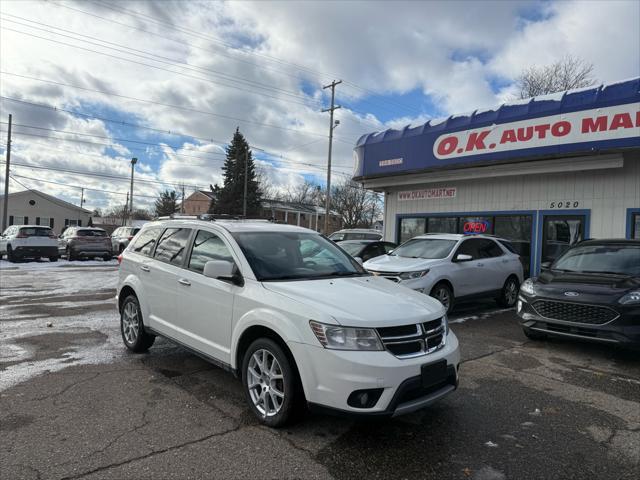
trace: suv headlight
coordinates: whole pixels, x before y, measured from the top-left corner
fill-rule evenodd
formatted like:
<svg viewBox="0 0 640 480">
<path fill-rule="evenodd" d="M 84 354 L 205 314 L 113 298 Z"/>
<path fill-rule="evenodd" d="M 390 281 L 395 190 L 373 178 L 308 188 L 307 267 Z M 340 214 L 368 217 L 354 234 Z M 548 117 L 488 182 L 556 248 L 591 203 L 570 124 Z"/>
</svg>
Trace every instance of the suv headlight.
<svg viewBox="0 0 640 480">
<path fill-rule="evenodd" d="M 636 304 L 640 303 L 640 291 L 634 291 L 625 295 L 621 298 L 619 299 L 618 303 L 625 305 Z"/>
<path fill-rule="evenodd" d="M 520 288 L 520 291 L 525 294 L 533 296 L 534 294 L 535 296 L 535 286 L 533 280 L 529 278 L 523 282 Z"/>
<path fill-rule="evenodd" d="M 408 272 L 401 273 L 399 276 L 400 279 L 405 280 L 415 279 L 420 278 L 426 275 L 429 271 L 428 268 L 427 270 Z"/>
<path fill-rule="evenodd" d="M 348 350 L 383 351 L 383 347 L 374 329 L 347 327 L 323 324 L 315 321 L 310 321 L 310 326 L 318 340 L 324 347 L 329 349 Z"/>
</svg>

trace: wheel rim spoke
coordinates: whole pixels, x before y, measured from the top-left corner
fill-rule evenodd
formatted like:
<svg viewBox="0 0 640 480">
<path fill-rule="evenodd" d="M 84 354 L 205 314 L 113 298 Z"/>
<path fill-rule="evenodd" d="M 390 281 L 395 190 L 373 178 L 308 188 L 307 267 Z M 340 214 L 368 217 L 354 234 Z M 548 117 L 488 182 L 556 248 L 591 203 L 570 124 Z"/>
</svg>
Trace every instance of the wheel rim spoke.
<svg viewBox="0 0 640 480">
<path fill-rule="evenodd" d="M 284 403 L 285 396 L 284 387 L 284 377 L 279 363 L 273 354 L 265 349 L 260 349 L 252 354 L 247 367 L 247 388 L 252 401 L 255 407 L 262 416 L 267 417 L 276 415 L 281 409 Z"/>
</svg>

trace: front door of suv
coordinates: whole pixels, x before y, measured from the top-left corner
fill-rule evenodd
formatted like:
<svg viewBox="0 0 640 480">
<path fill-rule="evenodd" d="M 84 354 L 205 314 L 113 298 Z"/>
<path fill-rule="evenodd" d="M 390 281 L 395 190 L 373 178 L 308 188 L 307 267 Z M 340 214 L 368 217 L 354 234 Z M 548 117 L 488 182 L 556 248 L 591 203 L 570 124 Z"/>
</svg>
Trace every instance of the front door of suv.
<svg viewBox="0 0 640 480">
<path fill-rule="evenodd" d="M 205 277 L 203 273 L 204 266 L 208 261 L 221 260 L 233 262 L 237 264 L 226 241 L 215 233 L 205 230 L 199 230 L 195 236 L 186 267 L 181 273 L 179 280 L 177 302 L 180 313 L 181 326 L 189 337 L 188 345 L 227 364 L 231 363 L 230 355 L 231 327 L 235 292 L 242 288 L 226 281 Z"/>
<path fill-rule="evenodd" d="M 485 263 L 480 257 L 480 249 L 482 246 L 482 240 L 474 238 L 464 239 L 458 247 L 452 258 L 453 262 L 450 275 L 453 281 L 454 293 L 455 297 L 461 297 L 480 293 L 484 290 L 484 286 L 486 282 L 485 275 Z M 460 262 L 455 261 L 456 257 L 461 254 L 470 255 L 473 260 Z"/>
</svg>

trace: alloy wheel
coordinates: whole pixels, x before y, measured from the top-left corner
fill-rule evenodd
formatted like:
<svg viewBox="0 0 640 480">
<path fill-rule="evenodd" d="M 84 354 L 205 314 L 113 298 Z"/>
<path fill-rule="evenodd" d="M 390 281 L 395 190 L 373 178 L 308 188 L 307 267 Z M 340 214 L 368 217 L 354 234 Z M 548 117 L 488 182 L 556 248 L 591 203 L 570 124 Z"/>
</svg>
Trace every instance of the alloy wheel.
<svg viewBox="0 0 640 480">
<path fill-rule="evenodd" d="M 514 305 L 516 301 L 518 293 L 518 288 L 515 280 L 511 279 L 507 284 L 505 290 L 505 299 L 508 306 Z"/>
<path fill-rule="evenodd" d="M 441 287 L 436 290 L 434 297 L 439 300 L 446 309 L 448 310 L 450 305 L 450 297 L 449 293 L 447 289 L 443 287 Z"/>
<path fill-rule="evenodd" d="M 265 349 L 260 349 L 253 353 L 249 362 L 247 369 L 247 386 L 252 401 L 259 413 L 265 417 L 270 417 L 276 415 L 281 409 L 285 399 L 283 371 L 278 361 L 272 353 Z"/>
<path fill-rule="evenodd" d="M 124 307 L 122 315 L 122 328 L 124 337 L 126 342 L 131 345 L 135 344 L 139 334 L 140 324 L 138 309 L 137 305 L 133 302 L 129 302 Z"/>
</svg>

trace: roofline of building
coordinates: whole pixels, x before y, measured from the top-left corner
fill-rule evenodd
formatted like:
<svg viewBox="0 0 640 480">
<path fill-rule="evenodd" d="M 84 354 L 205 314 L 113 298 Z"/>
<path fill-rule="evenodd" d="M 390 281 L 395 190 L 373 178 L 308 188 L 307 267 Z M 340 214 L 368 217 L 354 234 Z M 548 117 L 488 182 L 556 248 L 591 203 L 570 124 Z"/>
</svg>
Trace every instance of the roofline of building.
<svg viewBox="0 0 640 480">
<path fill-rule="evenodd" d="M 93 212 L 60 199 L 44 193 L 38 190 L 34 189 L 26 189 L 21 191 L 9 193 L 8 197 L 25 193 L 26 192 L 30 192 L 36 195 L 38 195 L 54 203 L 56 203 L 63 207 L 75 209 L 87 214 L 92 215 Z M 0 198 L 4 199 L 4 194 Z"/>
</svg>

